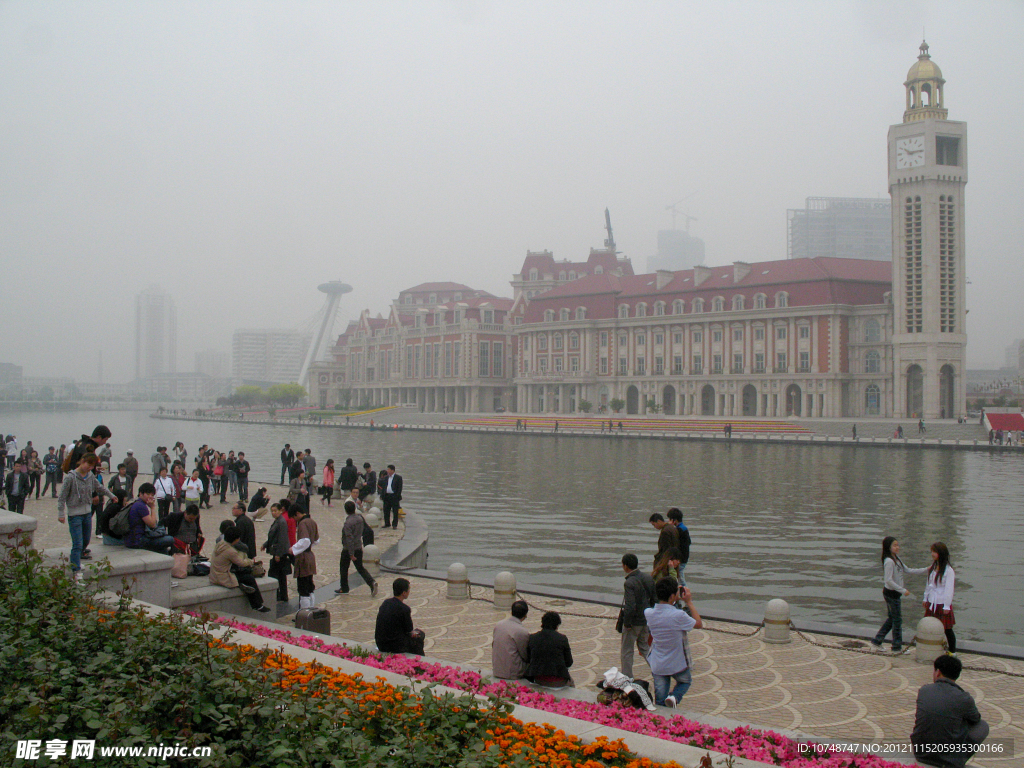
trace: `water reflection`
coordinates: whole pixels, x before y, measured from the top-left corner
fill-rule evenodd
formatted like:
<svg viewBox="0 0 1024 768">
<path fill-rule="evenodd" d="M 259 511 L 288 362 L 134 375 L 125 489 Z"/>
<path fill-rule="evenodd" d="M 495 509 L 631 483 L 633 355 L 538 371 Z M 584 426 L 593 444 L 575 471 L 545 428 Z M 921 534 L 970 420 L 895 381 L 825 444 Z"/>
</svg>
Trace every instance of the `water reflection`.
<svg viewBox="0 0 1024 768">
<path fill-rule="evenodd" d="M 651 512 L 680 506 L 694 541 L 687 577 L 705 609 L 762 612 L 765 600 L 779 596 L 791 601 L 795 618 L 874 625 L 882 623 L 880 544 L 885 534 L 899 537 L 909 565 L 927 565 L 929 544 L 940 539 L 949 545 L 957 575 L 956 604 L 959 637 L 1021 645 L 1016 635 L 1024 631 L 1024 524 L 1018 492 L 1021 458 L 1009 455 L 774 444 L 665 442 L 624 438 L 584 439 L 545 436 L 380 432 L 155 421 L 134 413 L 5 416 L 9 429 L 42 445 L 67 440 L 70 431 L 87 431 L 100 419 L 114 430 L 115 457 L 131 446 L 145 468 L 153 446 L 183 440 L 192 451 L 200 443 L 246 451 L 256 479 L 277 481 L 281 445 L 313 449 L 321 467 L 325 458 L 370 460 L 376 468 L 395 462 L 405 479 L 405 504 L 427 515 L 430 528 L 430 567 L 441 570 L 457 559 L 479 577 L 510 569 L 524 582 L 588 590 L 616 599 L 621 589 L 620 556 L 630 550 L 648 565 L 655 551 L 657 534 L 646 521 Z M 903 602 L 908 635 L 922 614 L 919 601 Z M 922 577 L 908 577 L 907 587 L 920 598 L 924 588 Z"/>
</svg>

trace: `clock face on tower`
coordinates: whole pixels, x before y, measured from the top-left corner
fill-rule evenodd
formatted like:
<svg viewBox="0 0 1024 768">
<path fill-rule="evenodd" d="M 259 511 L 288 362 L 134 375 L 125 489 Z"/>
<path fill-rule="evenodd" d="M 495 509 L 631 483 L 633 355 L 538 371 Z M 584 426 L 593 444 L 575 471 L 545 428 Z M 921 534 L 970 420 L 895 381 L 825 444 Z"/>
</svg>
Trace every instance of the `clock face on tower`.
<svg viewBox="0 0 1024 768">
<path fill-rule="evenodd" d="M 922 166 L 925 162 L 925 143 L 923 135 L 898 139 L 896 145 L 896 165 L 897 169 L 901 169 Z"/>
</svg>

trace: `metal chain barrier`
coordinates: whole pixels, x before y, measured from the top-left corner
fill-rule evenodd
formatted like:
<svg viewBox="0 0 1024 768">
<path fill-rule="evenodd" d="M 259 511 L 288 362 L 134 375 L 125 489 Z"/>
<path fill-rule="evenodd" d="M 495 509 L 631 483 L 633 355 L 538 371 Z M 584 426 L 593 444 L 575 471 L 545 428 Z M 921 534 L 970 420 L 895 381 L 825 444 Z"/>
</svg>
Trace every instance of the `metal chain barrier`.
<svg viewBox="0 0 1024 768">
<path fill-rule="evenodd" d="M 816 641 L 799 630 L 791 620 L 788 626 L 797 636 L 810 645 L 830 650 L 841 651 L 866 655 L 877 656 L 877 652 L 870 648 L 853 647 Z M 763 621 L 750 631 L 740 631 L 715 627 L 703 626 L 704 631 L 746 638 L 752 637 L 760 632 L 764 625 Z M 983 672 L 1014 677 L 1024 678 L 1024 673 L 993 668 L 964 665 L 962 669 L 977 672 Z M 606 614 L 590 614 L 559 611 L 560 615 L 581 618 L 611 620 L 617 618 Z M 524 601 L 532 610 L 541 611 L 545 609 L 527 600 L 525 596 L 517 590 L 515 597 Z M 470 599 L 493 604 L 493 598 L 473 594 L 474 587 L 470 586 Z M 909 652 L 916 644 L 916 635 L 905 647 L 904 654 Z M 476 588 L 480 590 L 486 590 L 486 588 Z"/>
</svg>

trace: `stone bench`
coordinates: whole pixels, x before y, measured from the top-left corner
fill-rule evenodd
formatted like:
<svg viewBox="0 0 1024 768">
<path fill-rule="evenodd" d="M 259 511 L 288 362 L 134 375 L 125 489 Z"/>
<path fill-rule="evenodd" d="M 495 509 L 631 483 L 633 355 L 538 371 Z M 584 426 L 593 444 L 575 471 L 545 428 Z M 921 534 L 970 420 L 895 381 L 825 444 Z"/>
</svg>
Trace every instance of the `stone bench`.
<svg viewBox="0 0 1024 768">
<path fill-rule="evenodd" d="M 234 614 L 251 618 L 271 616 L 276 614 L 262 614 L 250 608 L 247 596 L 239 589 L 210 584 L 209 576 L 193 576 L 175 580 L 176 586 L 170 589 L 170 598 L 169 607 L 182 611 L 199 611 L 204 610 L 214 613 Z M 256 580 L 264 601 L 264 605 L 274 611 L 278 584 L 275 578 L 263 577 Z"/>
<path fill-rule="evenodd" d="M 123 579 L 127 580 L 131 596 L 136 599 L 166 607 L 171 607 L 171 571 L 173 564 L 173 557 L 141 549 L 133 549 L 105 544 L 102 540 L 94 538 L 89 544 L 93 559 L 81 561 L 85 576 L 98 575 L 104 561 L 110 561 L 110 571 L 97 582 L 102 588 L 112 591 L 123 590 Z M 57 565 L 62 557 L 67 561 L 70 557 L 70 547 L 45 549 L 42 554 L 47 565 Z"/>
</svg>

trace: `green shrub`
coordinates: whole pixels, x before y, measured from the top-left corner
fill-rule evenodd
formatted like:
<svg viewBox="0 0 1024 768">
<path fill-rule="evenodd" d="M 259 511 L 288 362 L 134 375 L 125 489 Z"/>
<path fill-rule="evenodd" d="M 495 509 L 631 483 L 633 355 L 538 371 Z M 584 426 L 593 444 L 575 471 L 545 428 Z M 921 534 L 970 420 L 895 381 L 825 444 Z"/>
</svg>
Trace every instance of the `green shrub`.
<svg viewBox="0 0 1024 768">
<path fill-rule="evenodd" d="M 498 766 L 502 761 L 497 751 L 482 752 L 482 732 L 512 708 L 508 702 L 496 700 L 482 704 L 471 696 L 418 697 L 403 687 L 404 699 L 423 703 L 414 711 L 404 703 L 372 716 L 323 686 L 319 677 L 310 682 L 305 693 L 293 693 L 276 685 L 283 674 L 263 666 L 269 651 L 245 658 L 240 648 L 210 646 L 209 617 L 153 616 L 123 598 L 115 604 L 102 605 L 97 589 L 74 584 L 63 568 L 43 568 L 39 553 L 20 546 L 0 566 L 0 751 L 0 764 L 11 764 L 17 740 L 96 740 L 94 760 L 42 759 L 46 765 L 169 765 L 177 762 L 156 757 L 100 757 L 99 747 L 210 746 L 210 757 L 182 759 L 179 764 L 203 768 L 321 766 L 433 767 L 440 766 Z"/>
</svg>

